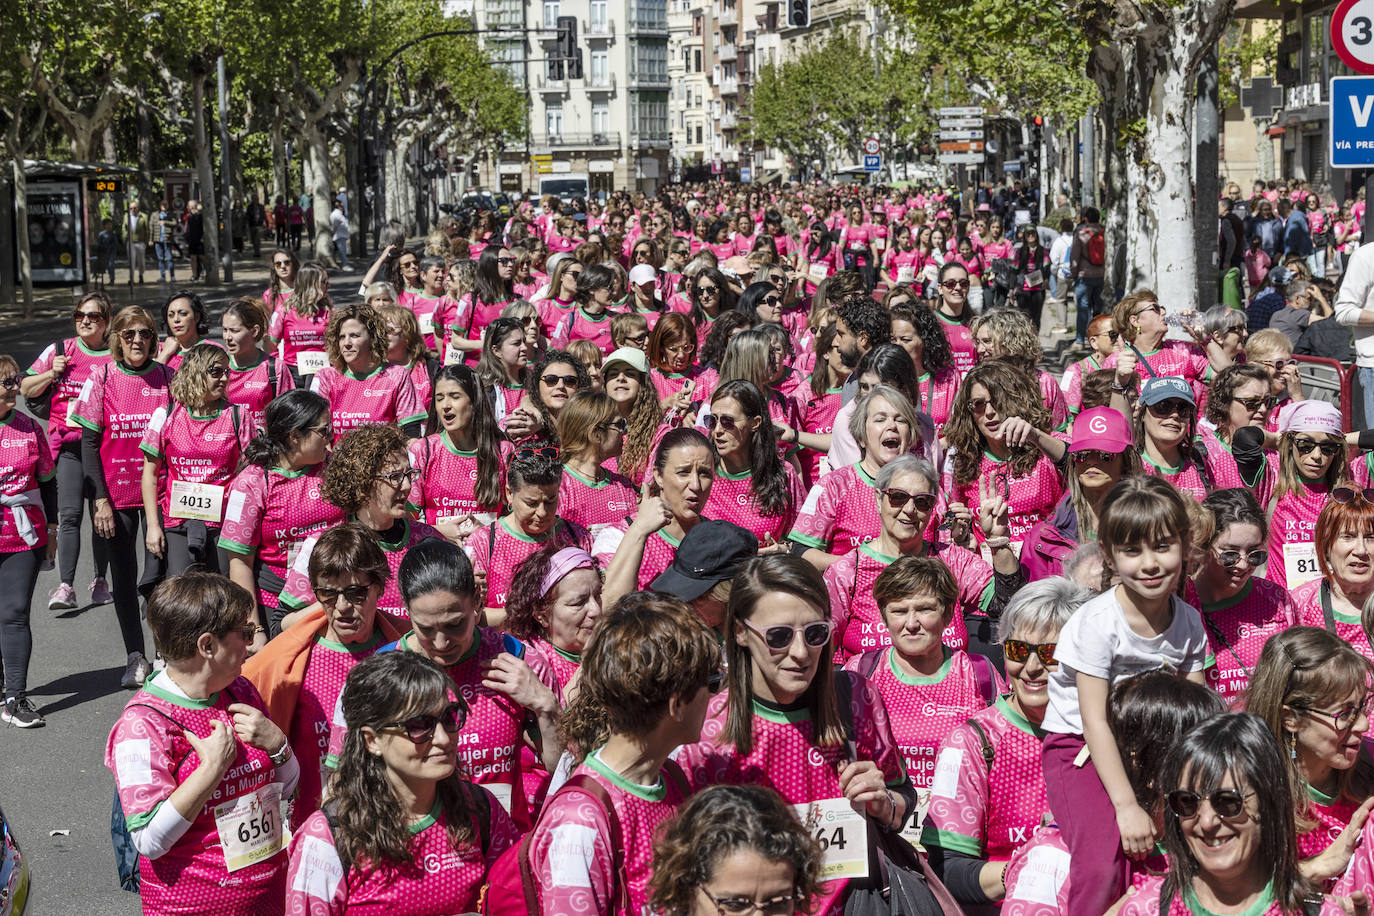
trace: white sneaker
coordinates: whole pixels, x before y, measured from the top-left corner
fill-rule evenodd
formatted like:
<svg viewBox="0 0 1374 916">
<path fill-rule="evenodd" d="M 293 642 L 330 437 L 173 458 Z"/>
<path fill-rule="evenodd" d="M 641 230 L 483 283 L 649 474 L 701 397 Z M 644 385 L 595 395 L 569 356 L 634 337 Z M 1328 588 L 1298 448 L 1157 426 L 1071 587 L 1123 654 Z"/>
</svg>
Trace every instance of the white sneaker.
<svg viewBox="0 0 1374 916">
<path fill-rule="evenodd" d="M 151 667 L 142 653 L 136 652 L 129 654 L 125 671 L 121 679 L 121 687 L 128 689 L 136 689 L 141 687 L 151 672 Z"/>
</svg>

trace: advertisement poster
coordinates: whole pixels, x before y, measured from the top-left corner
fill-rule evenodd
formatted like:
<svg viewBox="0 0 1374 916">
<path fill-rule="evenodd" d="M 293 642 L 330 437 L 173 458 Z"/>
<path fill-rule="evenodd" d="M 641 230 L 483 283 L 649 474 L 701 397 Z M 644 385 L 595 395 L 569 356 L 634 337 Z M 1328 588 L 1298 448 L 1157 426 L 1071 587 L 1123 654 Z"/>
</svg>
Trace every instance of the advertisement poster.
<svg viewBox="0 0 1374 916">
<path fill-rule="evenodd" d="M 35 181 L 28 184 L 28 223 L 33 282 L 38 283 L 78 284 L 85 281 L 84 256 L 84 233 L 80 186 L 77 182 L 54 182 Z"/>
</svg>

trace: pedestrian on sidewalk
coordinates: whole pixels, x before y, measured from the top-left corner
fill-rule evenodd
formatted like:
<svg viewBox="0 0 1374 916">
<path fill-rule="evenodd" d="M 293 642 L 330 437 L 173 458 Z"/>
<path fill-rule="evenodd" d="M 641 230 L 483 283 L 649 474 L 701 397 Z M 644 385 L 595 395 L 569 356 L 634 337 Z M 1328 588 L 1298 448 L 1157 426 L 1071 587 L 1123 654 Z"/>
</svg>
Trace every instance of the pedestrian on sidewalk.
<svg viewBox="0 0 1374 916">
<path fill-rule="evenodd" d="M 343 197 L 335 199 L 334 207 L 330 214 L 330 224 L 333 242 L 340 270 L 349 271 L 347 252 L 351 234 L 347 217 L 343 208 Z"/>
<path fill-rule="evenodd" d="M 129 203 L 129 208 L 127 230 L 131 241 L 130 282 L 132 284 L 136 272 L 140 284 L 144 282 L 146 251 L 151 235 L 148 217 L 140 212 L 140 203 L 135 199 Z"/>
<path fill-rule="evenodd" d="M 1100 211 L 1094 207 L 1086 207 L 1083 212 L 1084 223 L 1076 231 L 1070 254 L 1070 278 L 1073 282 L 1076 307 L 1076 324 L 1075 345 L 1081 347 L 1086 346 L 1087 325 L 1092 317 L 1103 312 L 1102 293 L 1105 275 L 1105 229 L 1100 222 Z"/>
<path fill-rule="evenodd" d="M 151 230 L 159 272 L 159 282 L 175 281 L 175 275 L 172 251 L 172 243 L 176 220 L 165 200 L 160 203 L 154 226 Z M 140 282 L 142 282 L 142 270 L 140 265 Z"/>
</svg>

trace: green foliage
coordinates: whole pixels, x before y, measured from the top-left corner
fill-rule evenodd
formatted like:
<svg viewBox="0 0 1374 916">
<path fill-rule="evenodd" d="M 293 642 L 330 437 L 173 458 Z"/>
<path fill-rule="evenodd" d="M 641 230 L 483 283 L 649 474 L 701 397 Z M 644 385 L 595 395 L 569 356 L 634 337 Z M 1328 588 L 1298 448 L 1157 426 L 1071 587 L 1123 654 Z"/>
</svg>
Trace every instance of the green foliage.
<svg viewBox="0 0 1374 916">
<path fill-rule="evenodd" d="M 1281 30 L 1269 21 L 1234 22 L 1223 35 L 1220 46 L 1219 65 L 1220 81 L 1219 86 L 1220 106 L 1222 110 L 1238 102 L 1240 90 L 1256 73 L 1273 73 Z"/>
</svg>

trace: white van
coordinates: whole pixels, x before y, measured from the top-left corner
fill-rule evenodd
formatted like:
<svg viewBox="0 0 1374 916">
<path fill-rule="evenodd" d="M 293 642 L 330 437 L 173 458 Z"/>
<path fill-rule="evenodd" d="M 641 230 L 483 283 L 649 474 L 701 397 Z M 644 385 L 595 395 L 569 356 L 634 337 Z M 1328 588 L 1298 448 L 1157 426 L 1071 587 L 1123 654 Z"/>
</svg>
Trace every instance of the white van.
<svg viewBox="0 0 1374 916">
<path fill-rule="evenodd" d="M 548 194 L 559 198 L 563 203 L 568 203 L 577 198 L 588 199 L 590 195 L 590 182 L 588 173 L 563 173 L 540 176 L 539 195 L 541 199 Z"/>
</svg>

